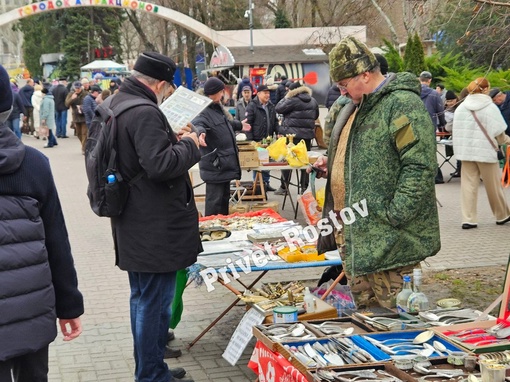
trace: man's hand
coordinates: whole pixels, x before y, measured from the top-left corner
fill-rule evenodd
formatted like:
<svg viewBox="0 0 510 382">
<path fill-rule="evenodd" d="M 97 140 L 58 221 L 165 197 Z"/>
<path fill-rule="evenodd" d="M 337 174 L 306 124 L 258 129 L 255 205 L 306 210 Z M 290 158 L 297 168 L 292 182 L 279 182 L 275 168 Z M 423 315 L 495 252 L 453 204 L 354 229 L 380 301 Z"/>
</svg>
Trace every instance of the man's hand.
<svg viewBox="0 0 510 382">
<path fill-rule="evenodd" d="M 243 133 L 245 131 L 251 131 L 252 128 L 250 124 L 247 123 L 247 118 L 241 121 L 243 127 L 242 128 Z"/>
<path fill-rule="evenodd" d="M 196 133 L 194 132 L 191 133 L 187 132 L 182 135 L 181 139 L 190 139 L 194 142 L 197 147 L 199 147 L 199 139 Z"/>
<path fill-rule="evenodd" d="M 186 126 L 181 127 L 177 134 L 177 139 L 180 140 L 181 140 L 185 133 L 191 133 L 193 130 L 193 125 L 190 123 L 192 122 L 188 122 Z"/>
<path fill-rule="evenodd" d="M 307 173 L 309 173 L 313 171 L 316 173 L 316 177 L 319 178 L 326 178 L 328 174 L 327 167 L 328 157 L 324 156 L 320 156 L 317 160 L 313 165 L 313 166 L 307 168 Z"/>
<path fill-rule="evenodd" d="M 82 330 L 81 321 L 79 317 L 72 319 L 59 319 L 59 323 L 61 331 L 64 336 L 64 341 L 70 341 L 76 338 L 81 334 Z"/>
<path fill-rule="evenodd" d="M 207 134 L 203 133 L 201 135 L 200 133 L 199 139 L 199 143 L 201 147 L 207 147 L 206 139 L 206 135 Z"/>
</svg>

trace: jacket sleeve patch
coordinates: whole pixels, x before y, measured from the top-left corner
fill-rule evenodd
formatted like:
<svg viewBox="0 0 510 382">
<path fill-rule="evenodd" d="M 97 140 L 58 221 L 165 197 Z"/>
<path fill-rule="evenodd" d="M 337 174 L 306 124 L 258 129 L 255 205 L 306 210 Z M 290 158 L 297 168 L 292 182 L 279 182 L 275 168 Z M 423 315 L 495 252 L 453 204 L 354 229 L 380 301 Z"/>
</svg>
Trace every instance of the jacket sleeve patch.
<svg viewBox="0 0 510 382">
<path fill-rule="evenodd" d="M 402 149 L 416 140 L 415 134 L 414 133 L 409 119 L 405 116 L 402 116 L 397 119 L 393 121 L 393 123 L 396 129 L 395 139 L 396 145 L 398 150 L 402 150 Z"/>
</svg>

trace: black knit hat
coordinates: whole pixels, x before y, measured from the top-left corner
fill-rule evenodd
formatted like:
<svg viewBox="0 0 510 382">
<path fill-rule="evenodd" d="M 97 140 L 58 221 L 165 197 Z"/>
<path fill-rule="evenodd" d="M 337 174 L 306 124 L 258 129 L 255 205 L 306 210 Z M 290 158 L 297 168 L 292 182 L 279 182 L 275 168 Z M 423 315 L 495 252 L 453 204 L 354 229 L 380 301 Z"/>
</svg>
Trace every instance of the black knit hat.
<svg viewBox="0 0 510 382">
<path fill-rule="evenodd" d="M 144 52 L 138 57 L 133 69 L 150 77 L 161 81 L 165 81 L 173 84 L 174 75 L 176 70 L 176 65 L 173 60 L 166 56 L 156 52 Z"/>
<path fill-rule="evenodd" d="M 205 82 L 204 87 L 204 93 L 206 96 L 213 95 L 225 89 L 225 84 L 221 80 L 216 77 L 211 77 Z"/>
<path fill-rule="evenodd" d="M 13 102 L 13 98 L 12 93 L 9 76 L 7 72 L 4 67 L 0 65 L 0 112 L 4 112 L 10 110 L 12 106 Z"/>
<path fill-rule="evenodd" d="M 289 90 L 293 90 L 298 88 L 302 85 L 298 82 L 294 82 L 289 85 Z"/>
<path fill-rule="evenodd" d="M 389 67 L 387 60 L 382 54 L 376 53 L 374 55 L 376 59 L 379 63 L 380 69 L 381 74 L 385 75 L 388 73 Z"/>
<path fill-rule="evenodd" d="M 451 90 L 447 90 L 446 94 L 445 95 L 445 99 L 448 100 L 453 100 L 457 99 L 457 98 L 456 94 L 452 91 Z"/>
</svg>

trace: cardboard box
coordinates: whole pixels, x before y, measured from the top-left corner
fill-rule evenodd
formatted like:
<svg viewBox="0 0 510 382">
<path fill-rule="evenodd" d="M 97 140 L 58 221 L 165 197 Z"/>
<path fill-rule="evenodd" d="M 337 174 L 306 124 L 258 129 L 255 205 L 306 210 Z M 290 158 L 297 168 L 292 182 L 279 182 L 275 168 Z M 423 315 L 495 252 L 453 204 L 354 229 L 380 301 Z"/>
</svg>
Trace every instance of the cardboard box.
<svg viewBox="0 0 510 382">
<path fill-rule="evenodd" d="M 259 161 L 258 154 L 256 150 L 252 151 L 240 151 L 239 154 L 239 159 L 241 168 L 255 168 L 259 166 Z"/>
<path fill-rule="evenodd" d="M 270 208 L 276 212 L 279 212 L 279 207 L 278 202 L 273 201 L 271 202 L 260 202 L 256 203 L 251 206 L 251 211 L 257 211 L 265 209 Z"/>
<path fill-rule="evenodd" d="M 381 365 L 386 362 L 390 362 L 390 357 L 368 342 L 359 336 L 356 335 L 348 337 L 357 346 L 368 352 L 375 360 L 375 361 L 367 363 L 359 363 L 347 364 L 343 366 L 337 366 L 325 367 L 328 368 L 340 369 L 349 368 L 363 368 L 367 366 Z M 299 346 L 303 346 L 307 343 L 313 344 L 313 343 L 318 342 L 322 344 L 330 341 L 330 338 L 323 338 L 319 339 L 316 339 L 304 341 L 283 343 L 276 343 L 277 352 L 278 352 L 283 356 L 296 368 L 304 374 L 316 369 L 308 367 L 299 361 L 285 345 L 298 347 Z"/>
<path fill-rule="evenodd" d="M 250 206 L 246 204 L 238 203 L 237 204 L 229 206 L 229 214 L 238 213 L 244 213 L 249 212 Z"/>
<path fill-rule="evenodd" d="M 451 336 L 448 332 L 464 331 L 462 330 L 488 329 L 499 323 L 503 323 L 506 327 L 510 327 L 510 257 L 509 259 L 503 291 L 503 296 L 497 320 L 491 320 L 472 322 L 441 327 L 436 327 L 432 330 L 467 350 L 476 354 L 500 351 L 510 349 L 510 336 L 503 341 L 498 343 L 473 344 L 462 342 L 462 341 Z"/>
</svg>

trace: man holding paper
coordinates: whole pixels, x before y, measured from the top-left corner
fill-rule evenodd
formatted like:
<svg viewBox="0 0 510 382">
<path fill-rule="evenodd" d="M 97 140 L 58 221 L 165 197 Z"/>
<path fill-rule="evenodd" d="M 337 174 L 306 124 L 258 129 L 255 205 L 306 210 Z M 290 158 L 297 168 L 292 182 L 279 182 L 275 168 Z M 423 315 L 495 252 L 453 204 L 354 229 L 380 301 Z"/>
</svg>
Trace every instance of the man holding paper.
<svg viewBox="0 0 510 382">
<path fill-rule="evenodd" d="M 199 163 L 201 179 L 206 183 L 205 210 L 205 216 L 221 214 L 228 215 L 230 191 L 230 181 L 241 178 L 241 170 L 234 131 L 249 131 L 252 127 L 245 121 L 231 120 L 222 106 L 222 102 L 225 86 L 221 80 L 215 77 L 210 77 L 204 85 L 204 94 L 211 99 L 212 103 L 197 116 L 192 122 L 199 135 L 202 157 Z"/>
<path fill-rule="evenodd" d="M 113 96 L 110 106 L 113 112 L 125 102 L 139 100 L 140 104 L 120 114 L 117 119 L 118 129 L 117 134 L 119 171 L 128 182 L 140 174 L 144 174 L 131 185 L 128 199 L 121 215 L 111 219 L 117 266 L 128 273 L 131 292 L 130 299 L 131 322 L 134 346 L 135 370 L 135 381 L 173 381 L 184 376 L 186 372 L 181 368 L 169 369 L 164 360 L 168 326 L 171 316 L 171 307 L 176 285 L 176 272 L 196 262 L 197 256 L 202 250 L 198 229 L 198 215 L 188 171 L 200 158 L 197 134 L 183 129 L 177 133 L 173 132 L 164 114 L 158 107 L 174 88 L 173 77 L 177 66 L 170 58 L 155 52 L 145 52 L 137 59 L 131 76 L 125 80 L 118 93 Z M 192 379 L 180 379 L 188 382 Z"/>
</svg>

